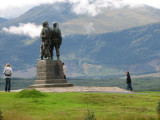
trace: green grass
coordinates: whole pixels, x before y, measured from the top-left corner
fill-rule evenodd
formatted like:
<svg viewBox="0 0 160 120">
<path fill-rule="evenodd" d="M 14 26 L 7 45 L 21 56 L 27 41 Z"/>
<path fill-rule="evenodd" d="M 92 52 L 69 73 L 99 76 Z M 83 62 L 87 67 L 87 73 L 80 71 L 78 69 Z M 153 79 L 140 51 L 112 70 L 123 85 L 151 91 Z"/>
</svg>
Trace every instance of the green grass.
<svg viewBox="0 0 160 120">
<path fill-rule="evenodd" d="M 16 94 L 16 97 L 19 98 L 37 98 L 44 97 L 47 95 L 35 89 L 25 89 Z"/>
<path fill-rule="evenodd" d="M 156 94 L 160 94 L 160 92 L 156 91 L 144 91 L 140 92 L 136 92 L 139 93 L 149 93 Z"/>
<path fill-rule="evenodd" d="M 83 120 L 85 115 L 86 115 L 88 110 L 92 110 L 94 113 L 96 119 L 99 120 L 153 120 L 158 119 L 158 114 L 157 116 L 156 108 L 157 104 L 160 99 L 160 94 L 151 94 L 153 93 L 147 94 L 120 94 L 98 93 L 44 93 L 42 94 L 46 96 L 36 97 L 29 96 L 25 97 L 17 97 L 17 95 L 22 93 L 10 93 L 0 92 L 0 110 L 2 111 L 2 115 L 4 118 L 4 120 Z"/>
</svg>

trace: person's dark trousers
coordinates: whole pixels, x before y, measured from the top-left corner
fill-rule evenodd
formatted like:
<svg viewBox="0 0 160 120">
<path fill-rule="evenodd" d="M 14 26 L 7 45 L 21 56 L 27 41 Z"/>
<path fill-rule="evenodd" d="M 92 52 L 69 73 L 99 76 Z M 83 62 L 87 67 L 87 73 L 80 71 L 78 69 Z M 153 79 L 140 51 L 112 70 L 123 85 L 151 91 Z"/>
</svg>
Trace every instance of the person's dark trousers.
<svg viewBox="0 0 160 120">
<path fill-rule="evenodd" d="M 5 91 L 8 92 L 6 91 L 10 92 L 11 84 L 11 78 L 5 78 L 6 82 Z"/>
<path fill-rule="evenodd" d="M 127 90 L 129 90 L 133 91 L 133 89 L 130 82 L 129 84 L 128 82 L 127 86 Z"/>
<path fill-rule="evenodd" d="M 66 75 L 64 75 L 64 79 L 66 79 Z"/>
</svg>

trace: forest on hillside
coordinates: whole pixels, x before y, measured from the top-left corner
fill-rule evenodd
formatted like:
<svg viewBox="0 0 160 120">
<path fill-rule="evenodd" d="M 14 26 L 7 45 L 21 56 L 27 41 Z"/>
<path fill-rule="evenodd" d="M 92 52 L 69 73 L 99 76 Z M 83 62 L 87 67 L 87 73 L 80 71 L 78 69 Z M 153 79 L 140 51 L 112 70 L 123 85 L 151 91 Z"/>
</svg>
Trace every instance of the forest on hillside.
<svg viewBox="0 0 160 120">
<path fill-rule="evenodd" d="M 73 83 L 75 87 L 76 86 L 87 86 L 104 87 L 119 87 L 125 89 L 126 89 L 126 83 L 125 79 L 116 78 L 98 79 L 93 79 L 85 78 L 87 79 L 77 78 L 69 78 L 67 79 L 69 83 Z M 143 91 L 160 91 L 160 79 L 158 78 L 133 78 L 132 81 L 132 86 L 135 92 Z M 36 78 L 25 79 L 23 78 L 12 78 L 11 85 L 12 85 L 11 88 L 12 90 L 19 89 L 23 89 L 28 87 L 29 86 L 34 84 Z M 5 80 L 6 79 L 2 78 L 0 80 L 0 90 L 4 90 L 5 84 Z"/>
</svg>

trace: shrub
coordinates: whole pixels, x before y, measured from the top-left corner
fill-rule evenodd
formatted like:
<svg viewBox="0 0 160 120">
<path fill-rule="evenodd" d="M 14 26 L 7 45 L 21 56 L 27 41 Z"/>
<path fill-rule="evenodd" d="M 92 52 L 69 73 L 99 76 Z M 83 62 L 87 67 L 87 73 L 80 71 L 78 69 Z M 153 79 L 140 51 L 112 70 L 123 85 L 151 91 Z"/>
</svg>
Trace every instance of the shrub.
<svg viewBox="0 0 160 120">
<path fill-rule="evenodd" d="M 2 112 L 0 110 L 0 120 L 4 119 L 3 118 L 2 116 Z"/>
<path fill-rule="evenodd" d="M 16 94 L 16 97 L 21 98 L 37 98 L 46 96 L 47 95 L 35 89 L 25 89 Z"/>
<path fill-rule="evenodd" d="M 84 115 L 84 120 L 96 120 L 95 115 L 93 110 L 89 110 L 88 108 L 86 115 Z"/>
<path fill-rule="evenodd" d="M 158 101 L 156 110 L 158 115 L 159 119 L 160 120 L 160 101 Z"/>
</svg>

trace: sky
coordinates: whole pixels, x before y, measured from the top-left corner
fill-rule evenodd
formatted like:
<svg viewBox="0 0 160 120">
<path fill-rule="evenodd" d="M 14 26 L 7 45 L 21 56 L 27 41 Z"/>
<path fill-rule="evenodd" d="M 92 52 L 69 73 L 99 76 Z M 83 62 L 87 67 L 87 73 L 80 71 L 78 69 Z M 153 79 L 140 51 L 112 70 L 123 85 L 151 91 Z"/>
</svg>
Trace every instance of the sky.
<svg viewBox="0 0 160 120">
<path fill-rule="evenodd" d="M 110 7 L 113 8 L 121 8 L 125 6 L 128 6 L 133 8 L 136 7 L 141 7 L 145 5 L 160 9 L 160 1 L 158 0 L 24 0 L 0 0 L 1 4 L 0 5 L 0 17 L 6 18 L 9 19 L 17 17 L 24 13 L 28 10 L 36 6 L 43 4 L 63 3 L 70 3 L 72 6 L 72 11 L 77 14 L 87 14 L 93 16 L 94 16 L 98 15 L 101 11 L 102 8 Z M 38 37 L 42 27 L 41 25 L 35 25 L 35 23 L 19 23 L 19 25 L 17 26 L 11 26 L 7 28 L 5 27 L 0 30 L 0 32 L 12 33 L 13 34 L 24 35 L 28 36 L 32 38 Z M 94 31 L 94 29 L 92 23 L 89 23 L 86 29 L 88 34 L 90 31 Z"/>
<path fill-rule="evenodd" d="M 98 14 L 99 13 L 101 8 L 108 7 L 118 8 L 128 5 L 126 6 L 135 7 L 145 5 L 151 6 L 156 8 L 160 9 L 160 1 L 158 0 L 0 0 L 0 17 L 6 18 L 8 19 L 17 17 L 24 13 L 28 10 L 32 8 L 41 4 L 45 4 L 60 3 L 68 3 L 72 4 L 72 10 L 77 14 L 89 14 L 94 16 Z"/>
</svg>

